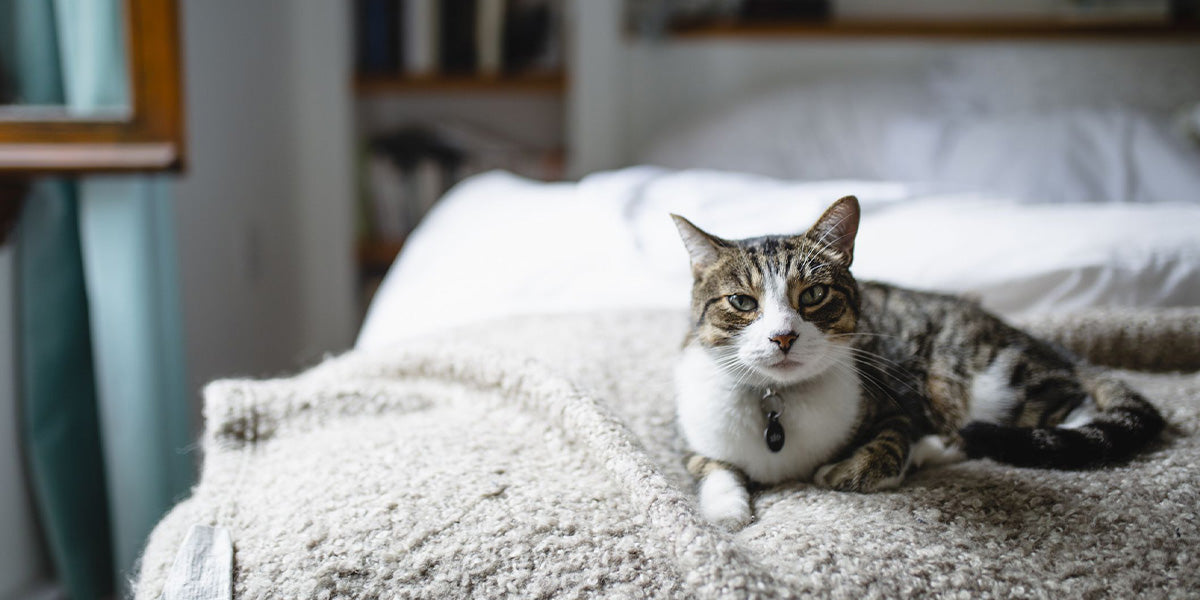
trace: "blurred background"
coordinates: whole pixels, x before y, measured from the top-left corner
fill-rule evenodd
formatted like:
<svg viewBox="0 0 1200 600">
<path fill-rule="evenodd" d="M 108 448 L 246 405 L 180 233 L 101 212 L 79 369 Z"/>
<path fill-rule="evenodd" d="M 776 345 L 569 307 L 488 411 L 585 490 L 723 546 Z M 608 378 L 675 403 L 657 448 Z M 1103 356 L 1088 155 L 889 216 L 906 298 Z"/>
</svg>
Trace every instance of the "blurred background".
<svg viewBox="0 0 1200 600">
<path fill-rule="evenodd" d="M 1196 135 L 1199 30 L 1193 0 L 708 0 L 179 0 L 0 0 L 0 185 L 13 226 L 0 252 L 0 532 L 0 598 L 109 597 L 125 589 L 148 528 L 187 490 L 197 471 L 202 386 L 216 378 L 281 376 L 351 348 L 372 295 L 414 227 L 456 181 L 495 168 L 550 182 L 636 164 L 729 169 L 784 178 L 912 178 L 895 154 L 880 154 L 890 115 L 989 110 L 1006 87 L 1043 91 L 1014 100 L 1013 114 L 1031 115 L 1055 102 L 1056 81 L 1075 81 L 1072 98 L 1106 109 L 1127 100 L 1182 135 Z M 173 154 L 150 142 L 136 149 L 150 167 L 111 163 L 56 169 L 26 160 L 38 149 L 3 124 L 44 121 L 119 122 L 148 108 L 131 100 L 130 33 L 177 46 L 179 61 L 164 65 L 179 77 L 181 127 L 172 132 Z M 796 120 L 757 116 L 756 107 L 777 104 L 793 89 L 818 82 L 829 103 L 798 99 Z M 167 6 L 178 28 L 131 29 L 128 11 Z M 822 152 L 787 154 L 792 138 L 829 134 Z M 791 160 L 751 160 L 758 149 L 782 147 Z M 846 123 L 850 130 L 824 131 L 828 123 Z"/>
</svg>

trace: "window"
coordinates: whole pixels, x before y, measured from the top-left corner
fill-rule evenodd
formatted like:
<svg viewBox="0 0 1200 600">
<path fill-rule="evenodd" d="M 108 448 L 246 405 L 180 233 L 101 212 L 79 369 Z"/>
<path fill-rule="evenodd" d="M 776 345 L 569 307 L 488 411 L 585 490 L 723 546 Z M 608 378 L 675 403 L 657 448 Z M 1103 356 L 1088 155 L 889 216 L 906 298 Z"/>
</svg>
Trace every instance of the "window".
<svg viewBox="0 0 1200 600">
<path fill-rule="evenodd" d="M 175 0 L 125 0 L 123 5 L 130 105 L 127 109 L 80 115 L 38 107 L 8 106 L 0 110 L 0 174 L 180 171 L 184 165 L 185 149 L 181 83 L 178 8 Z"/>
</svg>

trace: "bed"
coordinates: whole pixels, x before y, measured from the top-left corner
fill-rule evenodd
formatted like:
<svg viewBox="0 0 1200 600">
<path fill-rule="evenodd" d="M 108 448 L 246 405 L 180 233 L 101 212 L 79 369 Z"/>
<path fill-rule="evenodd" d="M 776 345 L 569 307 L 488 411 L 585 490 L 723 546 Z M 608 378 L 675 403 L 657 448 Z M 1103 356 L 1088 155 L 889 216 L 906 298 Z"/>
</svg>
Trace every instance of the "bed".
<svg viewBox="0 0 1200 600">
<path fill-rule="evenodd" d="M 354 350 L 288 379 L 216 381 L 205 390 L 204 466 L 199 485 L 160 524 L 146 546 L 136 597 L 158 598 L 186 532 L 195 524 L 219 526 L 231 536 L 234 597 L 797 597 L 1185 597 L 1200 589 L 1200 325 L 1200 152 L 1187 116 L 1200 95 L 1165 64 L 1160 89 L 1147 92 L 1153 73 L 1122 103 L 1054 97 L 947 92 L 981 66 L 1003 71 L 1003 57 L 983 54 L 966 63 L 939 66 L 928 81 L 854 80 L 786 90 L 664 136 L 637 167 L 589 175 L 577 182 L 539 183 L 498 172 L 476 176 L 453 189 L 419 227 L 377 293 Z M 674 421 L 669 372 L 684 332 L 690 279 L 686 255 L 666 214 L 676 211 L 720 236 L 735 237 L 803 230 L 831 200 L 853 192 L 864 206 L 854 269 L 857 277 L 971 295 L 1002 315 L 1120 373 L 1161 407 L 1171 425 L 1162 440 L 1124 465 L 1074 472 L 1021 469 L 979 460 L 918 472 L 897 490 L 865 495 L 830 492 L 800 482 L 755 491 L 756 520 L 742 531 L 724 531 L 700 519 Z M 869 104 L 883 96 L 894 115 Z"/>
</svg>

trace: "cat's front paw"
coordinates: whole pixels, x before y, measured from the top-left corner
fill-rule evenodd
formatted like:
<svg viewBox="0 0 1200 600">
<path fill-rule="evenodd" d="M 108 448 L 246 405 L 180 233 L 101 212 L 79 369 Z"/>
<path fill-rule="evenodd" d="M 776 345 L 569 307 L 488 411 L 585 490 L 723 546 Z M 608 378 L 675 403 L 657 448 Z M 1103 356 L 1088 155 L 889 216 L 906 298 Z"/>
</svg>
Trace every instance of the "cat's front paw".
<svg viewBox="0 0 1200 600">
<path fill-rule="evenodd" d="M 903 474 L 882 468 L 856 455 L 845 460 L 825 465 L 817 470 L 812 480 L 818 486 L 834 490 L 866 493 L 898 486 L 903 478 Z"/>
<path fill-rule="evenodd" d="M 752 517 L 748 492 L 736 475 L 726 470 L 717 470 L 706 475 L 700 484 L 699 501 L 701 512 L 705 519 L 728 530 L 738 530 L 750 523 Z"/>
</svg>

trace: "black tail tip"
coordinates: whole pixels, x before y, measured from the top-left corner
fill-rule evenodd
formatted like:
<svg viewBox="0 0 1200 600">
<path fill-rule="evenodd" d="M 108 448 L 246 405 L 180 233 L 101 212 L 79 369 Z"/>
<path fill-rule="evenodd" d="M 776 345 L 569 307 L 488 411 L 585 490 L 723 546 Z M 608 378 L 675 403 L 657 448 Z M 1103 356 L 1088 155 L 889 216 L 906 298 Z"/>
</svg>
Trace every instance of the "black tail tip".
<svg viewBox="0 0 1200 600">
<path fill-rule="evenodd" d="M 971 459 L 994 457 L 998 449 L 1002 449 L 1010 439 L 1012 427 L 1003 427 L 995 424 L 983 422 L 971 422 L 958 431 L 963 442 L 962 451 Z"/>
<path fill-rule="evenodd" d="M 971 422 L 958 431 L 963 441 L 963 451 L 970 458 L 988 458 L 1001 462 L 1024 467 L 1068 469 L 1088 468 L 1105 461 L 1109 455 L 1108 441 L 1090 438 L 1079 431 L 1056 428 L 1032 428 L 1000 425 L 984 422 Z"/>
</svg>

